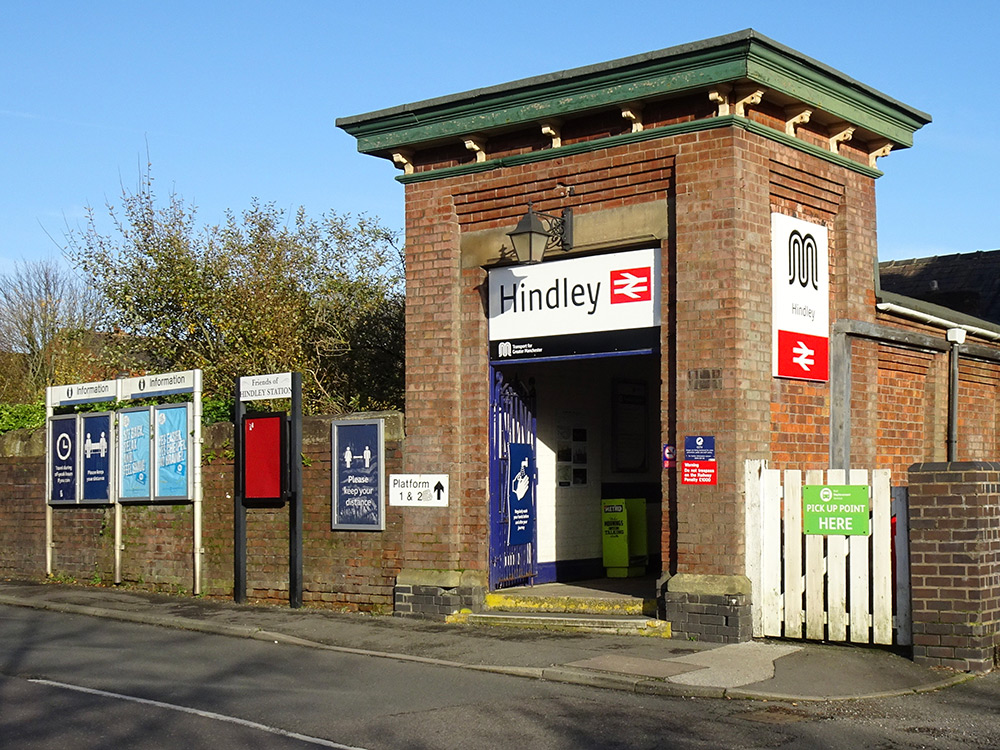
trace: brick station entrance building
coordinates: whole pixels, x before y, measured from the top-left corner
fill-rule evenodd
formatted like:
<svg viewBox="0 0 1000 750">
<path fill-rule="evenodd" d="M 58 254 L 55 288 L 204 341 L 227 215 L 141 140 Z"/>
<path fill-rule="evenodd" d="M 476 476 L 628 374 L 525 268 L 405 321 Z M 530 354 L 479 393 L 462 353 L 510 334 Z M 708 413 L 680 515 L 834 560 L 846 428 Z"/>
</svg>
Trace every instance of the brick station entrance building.
<svg viewBox="0 0 1000 750">
<path fill-rule="evenodd" d="M 751 30 L 701 42 L 337 120 L 363 152 L 392 161 L 406 190 L 406 472 L 449 474 L 449 505 L 401 508 L 404 535 L 395 599 L 398 612 L 443 612 L 509 585 L 602 577 L 602 500 L 641 497 L 645 502 L 645 532 L 634 510 L 628 520 L 645 538 L 648 570 L 661 574 L 657 589 L 669 618 L 694 607 L 746 598 L 744 469 L 747 459 L 767 459 L 773 468 L 891 468 L 894 484 L 905 484 L 909 465 L 947 458 L 949 327 L 962 326 L 979 358 L 963 360 L 964 400 L 995 401 L 997 353 L 986 335 L 998 328 L 878 289 L 875 190 L 883 156 L 912 145 L 913 136 L 931 117 Z M 570 241 L 552 243 L 539 264 L 517 263 L 509 235 L 529 209 L 572 224 Z M 963 459 L 991 459 L 998 451 L 993 405 L 963 421 Z M 727 638 L 748 637 L 738 611 Z M 527 491 L 517 478 L 522 469 L 535 477 Z"/>
</svg>

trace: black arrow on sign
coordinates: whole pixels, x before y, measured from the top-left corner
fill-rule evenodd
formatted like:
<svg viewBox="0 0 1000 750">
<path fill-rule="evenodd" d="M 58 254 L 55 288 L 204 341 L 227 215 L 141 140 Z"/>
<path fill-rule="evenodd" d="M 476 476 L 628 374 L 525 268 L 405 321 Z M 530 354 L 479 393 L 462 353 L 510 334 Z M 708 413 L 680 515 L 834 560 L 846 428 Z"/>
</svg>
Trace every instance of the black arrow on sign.
<svg viewBox="0 0 1000 750">
<path fill-rule="evenodd" d="M 434 487 L 433 490 L 437 497 L 436 498 L 439 502 L 444 492 L 444 486 L 439 480 Z"/>
</svg>

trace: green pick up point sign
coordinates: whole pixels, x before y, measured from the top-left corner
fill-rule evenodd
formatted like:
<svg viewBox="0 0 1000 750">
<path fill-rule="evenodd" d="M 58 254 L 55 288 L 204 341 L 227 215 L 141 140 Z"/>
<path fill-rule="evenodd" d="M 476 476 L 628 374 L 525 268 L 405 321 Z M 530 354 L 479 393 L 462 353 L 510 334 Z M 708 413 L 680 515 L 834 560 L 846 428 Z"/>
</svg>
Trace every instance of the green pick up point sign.
<svg viewBox="0 0 1000 750">
<path fill-rule="evenodd" d="M 870 535 L 870 502 L 868 486 L 842 485 L 804 485 L 803 490 L 803 530 L 805 534 L 820 535 Z"/>
</svg>

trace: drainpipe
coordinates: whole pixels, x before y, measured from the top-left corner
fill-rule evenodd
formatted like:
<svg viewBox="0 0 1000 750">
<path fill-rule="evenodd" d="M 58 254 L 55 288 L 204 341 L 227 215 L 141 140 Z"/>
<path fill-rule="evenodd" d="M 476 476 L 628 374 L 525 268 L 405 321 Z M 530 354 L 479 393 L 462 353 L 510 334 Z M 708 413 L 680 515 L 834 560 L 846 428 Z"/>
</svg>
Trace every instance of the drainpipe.
<svg viewBox="0 0 1000 750">
<path fill-rule="evenodd" d="M 947 450 L 947 462 L 957 462 L 958 423 L 959 356 L 959 346 L 965 342 L 966 332 L 963 328 L 950 328 L 947 332 L 947 340 L 951 343 L 950 358 L 948 429 Z"/>
</svg>

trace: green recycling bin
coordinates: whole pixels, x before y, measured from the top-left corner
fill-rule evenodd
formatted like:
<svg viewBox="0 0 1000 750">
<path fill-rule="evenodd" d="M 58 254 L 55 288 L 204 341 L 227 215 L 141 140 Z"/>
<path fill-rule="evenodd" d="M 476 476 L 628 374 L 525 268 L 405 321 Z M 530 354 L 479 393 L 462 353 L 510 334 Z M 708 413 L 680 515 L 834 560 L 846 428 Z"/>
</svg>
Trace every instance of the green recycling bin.
<svg viewBox="0 0 1000 750">
<path fill-rule="evenodd" d="M 640 576 L 645 573 L 648 560 L 647 525 L 646 520 L 646 502 L 644 498 L 629 498 L 625 499 L 602 500 L 602 509 L 603 563 L 609 578 L 619 578 Z"/>
</svg>

